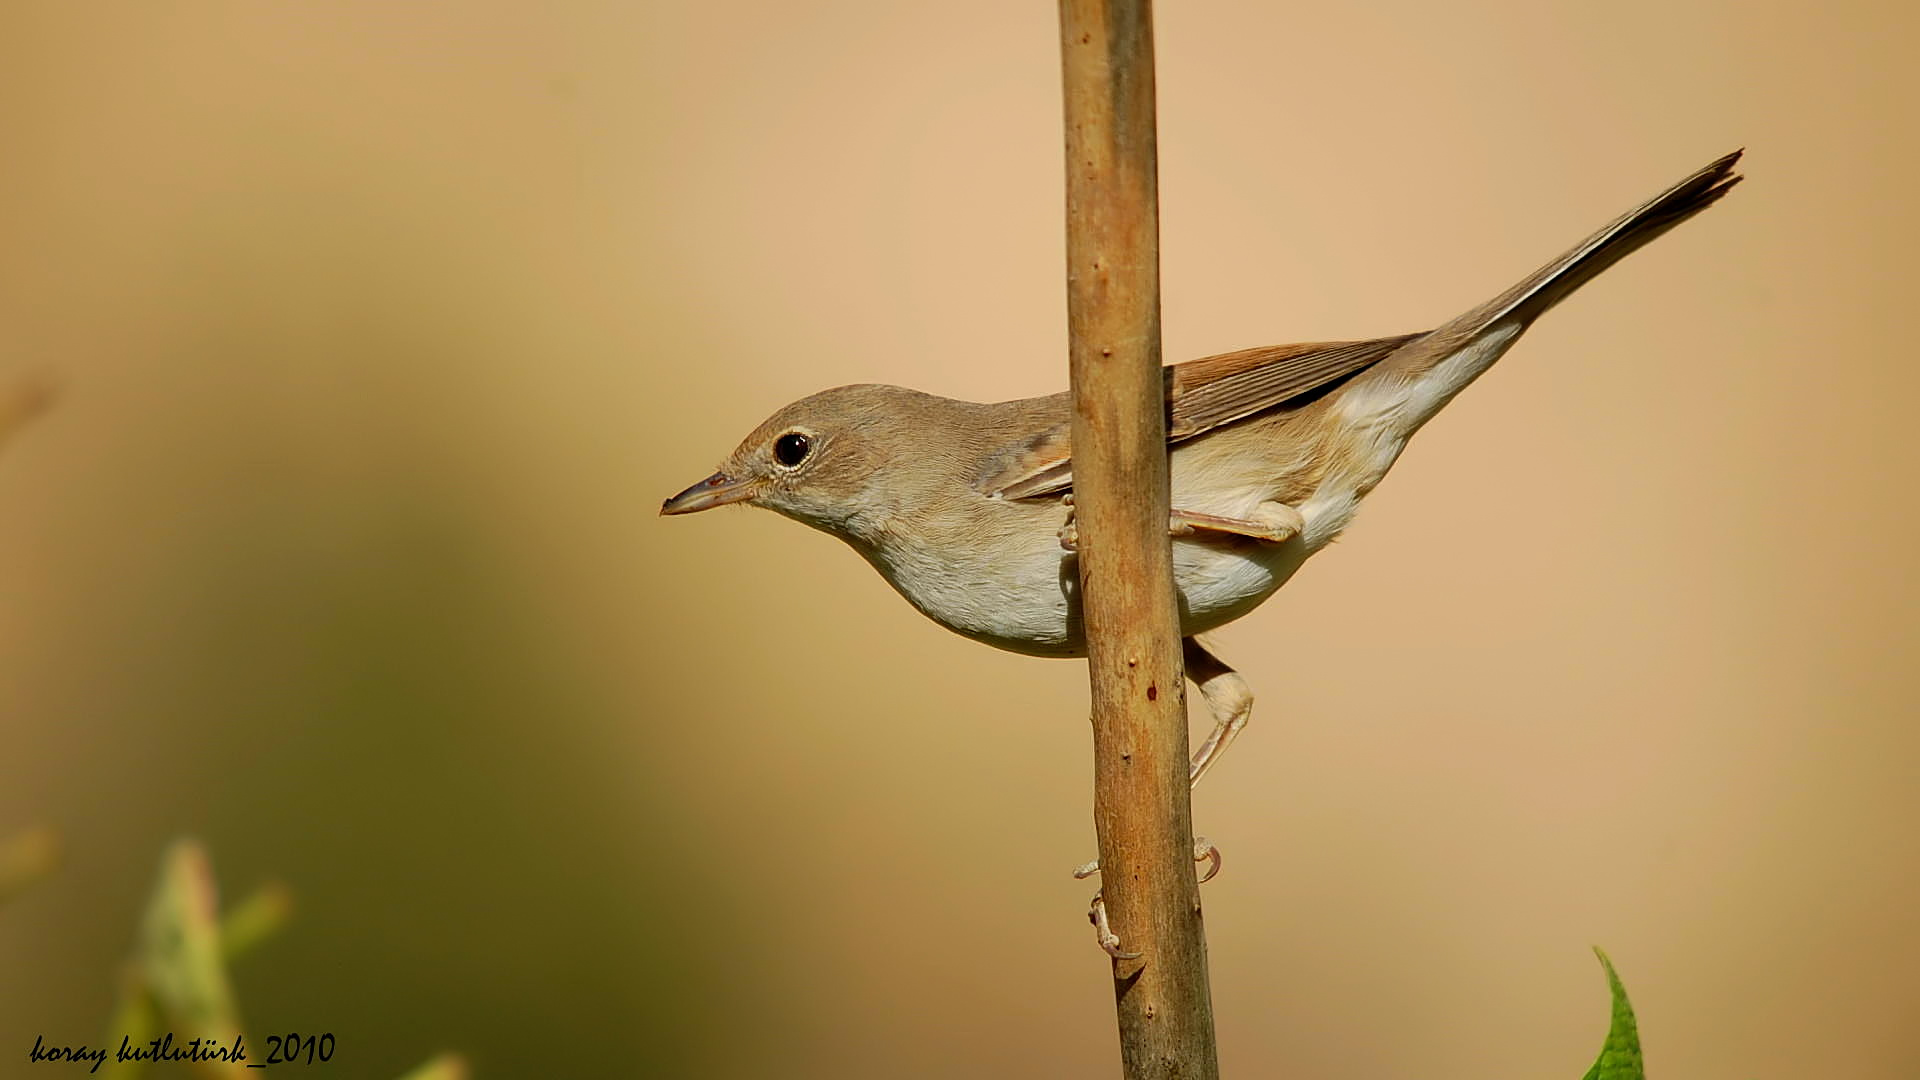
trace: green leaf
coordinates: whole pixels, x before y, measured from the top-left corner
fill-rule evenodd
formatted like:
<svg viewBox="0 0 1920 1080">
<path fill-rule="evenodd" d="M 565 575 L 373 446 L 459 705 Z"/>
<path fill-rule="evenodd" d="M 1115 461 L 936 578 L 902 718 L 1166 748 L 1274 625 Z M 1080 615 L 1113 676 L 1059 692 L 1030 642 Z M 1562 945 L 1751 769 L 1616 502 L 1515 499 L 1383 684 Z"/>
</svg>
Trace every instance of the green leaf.
<svg viewBox="0 0 1920 1080">
<path fill-rule="evenodd" d="M 285 885 L 271 881 L 221 917 L 207 853 L 196 841 L 176 841 L 163 860 L 161 876 L 144 918 L 135 956 L 121 976 L 119 998 L 105 1044 L 140 1047 L 167 1033 L 171 1020 L 189 1033 L 229 1043 L 241 1034 L 225 964 L 276 932 L 291 916 L 292 894 Z M 145 1061 L 118 1063 L 116 1077 L 136 1077 L 145 1070 Z M 208 1064 L 202 1075 L 243 1075 L 234 1068 Z"/>
<path fill-rule="evenodd" d="M 1598 1059 L 1582 1080 L 1644 1080 L 1643 1062 L 1635 1018 L 1624 987 L 1606 953 L 1596 946 L 1594 951 L 1602 964 L 1609 983 L 1612 999 L 1612 1013 L 1610 1027 Z"/>
<path fill-rule="evenodd" d="M 248 952 L 262 941 L 278 932 L 291 917 L 293 906 L 292 892 L 285 884 L 275 881 L 261 886 L 243 901 L 232 907 L 221 917 L 219 934 L 223 958 L 229 962 Z"/>
<path fill-rule="evenodd" d="M 164 856 L 161 879 L 143 921 L 138 961 L 145 984 L 164 1015 L 180 1025 L 187 1037 L 210 1037 L 225 1042 L 233 1040 L 240 1027 L 221 948 L 216 891 L 206 850 L 193 840 L 180 840 Z"/>
</svg>

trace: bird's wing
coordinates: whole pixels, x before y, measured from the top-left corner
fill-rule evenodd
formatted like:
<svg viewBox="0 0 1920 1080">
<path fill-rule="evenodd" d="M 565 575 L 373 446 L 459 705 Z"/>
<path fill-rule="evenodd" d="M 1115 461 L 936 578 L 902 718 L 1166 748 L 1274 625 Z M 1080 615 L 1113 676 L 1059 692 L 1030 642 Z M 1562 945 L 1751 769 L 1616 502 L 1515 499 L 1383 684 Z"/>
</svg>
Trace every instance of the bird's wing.
<svg viewBox="0 0 1920 1080">
<path fill-rule="evenodd" d="M 1403 335 L 1365 341 L 1300 344 L 1257 348 L 1198 359 L 1164 368 L 1167 390 L 1169 444 L 1178 443 L 1222 426 L 1286 404 L 1376 363 L 1418 335 Z M 1050 495 L 1068 490 L 1072 484 L 1069 417 L 1052 424 L 1015 451 L 991 462 L 978 487 L 992 498 L 1019 499 Z"/>
</svg>

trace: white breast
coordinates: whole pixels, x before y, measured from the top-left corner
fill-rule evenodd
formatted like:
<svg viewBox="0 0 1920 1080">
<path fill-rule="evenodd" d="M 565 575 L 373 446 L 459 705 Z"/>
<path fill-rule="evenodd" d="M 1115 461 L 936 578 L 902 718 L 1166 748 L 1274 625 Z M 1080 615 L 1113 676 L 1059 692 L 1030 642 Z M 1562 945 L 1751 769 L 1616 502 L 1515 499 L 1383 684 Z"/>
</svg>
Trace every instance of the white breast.
<svg viewBox="0 0 1920 1080">
<path fill-rule="evenodd" d="M 931 545 L 905 543 L 863 553 L 897 591 L 918 609 L 949 629 L 996 647 L 1030 655 L 1079 656 L 1085 649 L 1076 632 L 1077 572 L 1050 529 L 1030 529 L 1017 531 L 1021 543 L 974 544 L 970 552 L 947 545 L 937 553 Z"/>
</svg>

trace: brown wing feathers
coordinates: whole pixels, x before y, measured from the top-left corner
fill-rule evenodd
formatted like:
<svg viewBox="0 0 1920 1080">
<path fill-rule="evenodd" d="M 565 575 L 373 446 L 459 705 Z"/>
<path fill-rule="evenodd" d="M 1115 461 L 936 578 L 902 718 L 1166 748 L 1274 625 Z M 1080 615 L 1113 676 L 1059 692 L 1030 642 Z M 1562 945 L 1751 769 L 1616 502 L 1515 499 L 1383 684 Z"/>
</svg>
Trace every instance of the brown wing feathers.
<svg viewBox="0 0 1920 1080">
<path fill-rule="evenodd" d="M 1404 335 L 1367 341 L 1286 345 L 1249 349 L 1190 361 L 1168 367 L 1169 443 L 1176 443 L 1285 403 L 1372 365 L 1417 335 Z M 1058 493 L 1072 486 L 1068 420 L 1064 419 L 1037 434 L 1010 463 L 984 477 L 980 489 L 990 496 L 1017 499 Z"/>
<path fill-rule="evenodd" d="M 1290 345 L 1250 349 L 1186 362 L 1171 368 L 1169 440 L 1179 441 L 1282 404 L 1376 363 L 1416 334 L 1365 341 Z"/>
</svg>

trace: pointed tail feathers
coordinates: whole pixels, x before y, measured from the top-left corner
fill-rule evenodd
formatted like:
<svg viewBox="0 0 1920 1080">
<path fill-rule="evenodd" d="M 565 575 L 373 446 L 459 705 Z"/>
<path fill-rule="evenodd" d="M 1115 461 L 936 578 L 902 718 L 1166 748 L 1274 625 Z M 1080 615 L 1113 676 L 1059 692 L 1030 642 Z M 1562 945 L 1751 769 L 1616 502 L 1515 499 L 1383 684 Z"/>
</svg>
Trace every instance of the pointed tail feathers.
<svg viewBox="0 0 1920 1080">
<path fill-rule="evenodd" d="M 1457 341 L 1501 322 L 1514 321 L 1526 325 L 1618 261 L 1719 200 L 1743 178 L 1733 171 L 1744 151 L 1739 149 L 1709 164 L 1646 203 L 1634 209 L 1493 300 L 1447 323 L 1435 335 Z"/>
<path fill-rule="evenodd" d="M 1362 407 L 1392 416 L 1394 426 L 1408 437 L 1489 367 L 1511 346 L 1534 319 L 1621 259 L 1718 200 L 1742 178 L 1732 172 L 1742 152 L 1738 150 L 1710 164 L 1614 222 L 1496 298 L 1403 345 L 1340 392 Z"/>
</svg>

